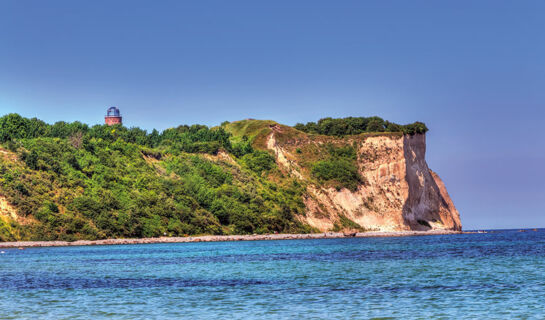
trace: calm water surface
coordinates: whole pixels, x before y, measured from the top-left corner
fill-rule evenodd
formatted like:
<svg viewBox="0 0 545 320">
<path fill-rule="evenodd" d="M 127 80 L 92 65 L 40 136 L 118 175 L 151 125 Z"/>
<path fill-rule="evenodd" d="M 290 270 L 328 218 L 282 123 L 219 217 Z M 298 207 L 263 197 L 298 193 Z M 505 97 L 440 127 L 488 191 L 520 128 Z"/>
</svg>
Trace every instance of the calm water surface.
<svg viewBox="0 0 545 320">
<path fill-rule="evenodd" d="M 0 257 L 0 319 L 146 319 L 283 318 L 326 318 L 347 319 L 351 318 L 424 319 L 432 318 L 455 319 L 465 318 L 530 319 L 545 319 L 545 230 L 524 232 L 506 231 L 483 234 L 386 238 L 235 242 L 36 248 L 22 250 L 4 249 Z"/>
</svg>

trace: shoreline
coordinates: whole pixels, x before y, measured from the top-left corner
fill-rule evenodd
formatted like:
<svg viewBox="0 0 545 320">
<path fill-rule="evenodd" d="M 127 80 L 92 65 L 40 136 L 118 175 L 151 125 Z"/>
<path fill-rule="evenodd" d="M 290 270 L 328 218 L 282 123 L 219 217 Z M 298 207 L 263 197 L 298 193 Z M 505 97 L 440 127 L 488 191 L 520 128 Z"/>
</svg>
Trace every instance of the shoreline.
<svg viewBox="0 0 545 320">
<path fill-rule="evenodd" d="M 278 240 L 328 239 L 351 238 L 390 237 L 424 236 L 460 234 L 467 233 L 462 231 L 442 230 L 433 230 L 431 231 L 377 231 L 357 233 L 338 233 L 332 232 L 308 234 L 274 234 L 252 235 L 215 235 L 176 237 L 140 238 L 116 239 L 90 240 L 64 241 L 30 241 L 0 242 L 0 248 L 20 248 L 43 247 L 82 246 L 109 245 L 151 244 L 162 243 L 180 243 L 203 242 L 249 241 Z"/>
</svg>

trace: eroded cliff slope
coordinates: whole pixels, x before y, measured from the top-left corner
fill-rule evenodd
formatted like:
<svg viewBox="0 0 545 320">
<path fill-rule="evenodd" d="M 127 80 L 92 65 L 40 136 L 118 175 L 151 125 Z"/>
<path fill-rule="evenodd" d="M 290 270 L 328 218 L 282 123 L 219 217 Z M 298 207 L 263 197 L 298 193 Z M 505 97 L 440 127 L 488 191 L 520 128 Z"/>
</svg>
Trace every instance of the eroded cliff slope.
<svg viewBox="0 0 545 320">
<path fill-rule="evenodd" d="M 269 122 L 266 129 L 255 130 L 260 126 L 254 122 L 252 129 L 252 124 L 245 124 L 247 130 L 239 130 L 239 134 L 248 131 L 255 134 L 255 145 L 274 152 L 278 165 L 289 175 L 303 181 L 307 191 L 304 197 L 306 214 L 298 217 L 305 223 L 321 231 L 340 230 L 378 230 L 385 231 L 408 230 L 430 230 L 434 229 L 461 230 L 460 217 L 439 176 L 429 169 L 425 160 L 426 142 L 425 134 L 407 135 L 391 133 L 381 134 L 364 134 L 340 138 L 306 134 L 289 127 Z M 356 188 L 351 190 L 318 181 L 312 174 L 312 164 L 327 156 L 327 149 L 349 147 L 355 149 L 357 170 L 361 178 Z"/>
</svg>

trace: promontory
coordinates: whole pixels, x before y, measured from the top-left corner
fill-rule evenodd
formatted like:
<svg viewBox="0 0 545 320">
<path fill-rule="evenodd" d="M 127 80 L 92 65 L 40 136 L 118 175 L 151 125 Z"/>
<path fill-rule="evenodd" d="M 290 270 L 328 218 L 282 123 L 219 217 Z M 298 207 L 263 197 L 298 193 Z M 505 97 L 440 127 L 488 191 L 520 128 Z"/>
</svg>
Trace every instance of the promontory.
<svg viewBox="0 0 545 320">
<path fill-rule="evenodd" d="M 272 121 L 251 119 L 223 123 L 219 126 L 183 125 L 160 132 L 156 130 L 150 132 L 121 124 L 90 126 L 80 122 L 48 124 L 40 120 L 25 118 L 15 113 L 0 117 L 0 241 L 45 240 L 91 240 L 111 238 L 178 237 L 198 235 L 238 235 L 253 234 L 394 231 L 461 230 L 460 216 L 439 176 L 429 168 L 425 160 L 427 127 L 421 122 L 399 125 L 376 117 L 326 118 L 319 121 L 289 126 Z"/>
</svg>

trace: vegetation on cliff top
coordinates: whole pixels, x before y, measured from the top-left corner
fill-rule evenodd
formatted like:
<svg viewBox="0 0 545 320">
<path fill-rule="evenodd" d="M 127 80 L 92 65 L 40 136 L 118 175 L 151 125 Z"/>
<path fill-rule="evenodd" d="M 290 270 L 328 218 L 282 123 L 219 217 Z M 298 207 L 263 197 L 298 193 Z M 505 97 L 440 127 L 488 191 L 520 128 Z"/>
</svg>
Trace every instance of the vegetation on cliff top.
<svg viewBox="0 0 545 320">
<path fill-rule="evenodd" d="M 317 122 L 309 122 L 305 124 L 299 123 L 294 126 L 298 130 L 308 133 L 336 136 L 355 135 L 363 133 L 376 132 L 402 132 L 405 134 L 421 134 L 425 133 L 429 130 L 423 122 L 417 122 L 405 125 L 401 125 L 387 121 L 379 117 L 373 116 L 375 117 L 350 117 L 333 119 L 335 118 L 325 118 L 321 119 Z"/>
</svg>

